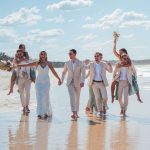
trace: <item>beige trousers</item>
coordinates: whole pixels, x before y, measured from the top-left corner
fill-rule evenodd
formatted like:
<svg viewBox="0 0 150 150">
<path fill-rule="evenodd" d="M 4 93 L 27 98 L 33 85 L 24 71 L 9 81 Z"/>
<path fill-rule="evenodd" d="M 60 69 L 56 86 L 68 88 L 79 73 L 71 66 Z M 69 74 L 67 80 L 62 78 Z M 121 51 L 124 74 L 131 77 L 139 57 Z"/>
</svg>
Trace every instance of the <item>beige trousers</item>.
<svg viewBox="0 0 150 150">
<path fill-rule="evenodd" d="M 127 110 L 128 102 L 129 88 L 129 82 L 126 80 L 120 80 L 119 83 L 118 94 L 118 98 L 120 105 L 121 109 L 123 109 Z M 123 101 L 122 97 L 124 91 L 124 99 Z"/>
<path fill-rule="evenodd" d="M 78 112 L 79 110 L 79 101 L 80 95 L 81 87 L 76 87 L 72 81 L 67 87 L 68 87 L 68 90 L 70 98 L 71 111 L 74 112 Z"/>
<path fill-rule="evenodd" d="M 99 112 L 103 110 L 103 106 L 107 106 L 107 98 L 108 100 L 107 95 L 107 91 L 105 86 L 103 82 L 94 82 L 92 86 L 95 98 L 96 102 L 97 110 Z M 100 94 L 101 94 L 103 101 L 101 102 L 100 98 Z"/>
<path fill-rule="evenodd" d="M 19 92 L 22 105 L 22 107 L 25 107 L 29 105 L 30 95 L 31 80 L 25 79 L 23 78 L 19 78 L 18 83 Z"/>
</svg>

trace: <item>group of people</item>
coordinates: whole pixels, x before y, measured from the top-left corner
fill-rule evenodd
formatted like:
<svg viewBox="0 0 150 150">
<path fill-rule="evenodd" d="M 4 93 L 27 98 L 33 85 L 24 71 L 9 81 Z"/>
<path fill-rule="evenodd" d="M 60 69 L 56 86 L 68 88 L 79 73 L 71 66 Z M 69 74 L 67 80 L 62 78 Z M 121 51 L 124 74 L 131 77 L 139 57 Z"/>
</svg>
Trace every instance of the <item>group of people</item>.
<svg viewBox="0 0 150 150">
<path fill-rule="evenodd" d="M 52 116 L 52 111 L 50 101 L 50 86 L 49 69 L 58 80 L 58 85 L 61 85 L 64 81 L 66 75 L 67 73 L 67 84 L 68 91 L 70 98 L 70 102 L 72 114 L 71 118 L 76 121 L 79 117 L 78 113 L 79 109 L 80 95 L 81 89 L 84 85 L 85 79 L 88 78 L 89 92 L 89 98 L 86 110 L 92 113 L 94 107 L 98 117 L 99 116 L 106 114 L 107 108 L 108 108 L 107 104 L 108 98 L 107 93 L 108 79 L 107 81 L 106 71 L 113 74 L 113 80 L 111 86 L 112 104 L 116 98 L 119 101 L 121 112 L 120 112 L 124 117 L 126 114 L 128 103 L 128 99 L 129 95 L 136 94 L 137 96 L 137 100 L 142 103 L 139 92 L 139 88 L 138 88 L 136 71 L 132 62 L 128 54 L 126 49 L 120 49 L 118 54 L 116 50 L 117 40 L 117 33 L 114 37 L 114 47 L 113 51 L 115 55 L 118 59 L 118 63 L 115 65 L 115 69 L 113 70 L 111 63 L 103 61 L 103 57 L 102 53 L 98 52 L 94 53 L 94 60 L 92 61 L 86 60 L 82 62 L 76 57 L 78 52 L 74 49 L 69 50 L 69 61 L 66 62 L 61 76 L 60 78 L 52 65 L 48 60 L 46 51 L 41 51 L 39 55 L 39 60 L 37 61 L 31 62 L 30 58 L 28 54 L 25 49 L 25 44 L 20 44 L 15 56 L 13 63 L 16 68 L 13 70 L 11 80 L 10 86 L 10 90 L 8 94 L 12 93 L 15 82 L 17 82 L 18 86 L 18 90 L 23 108 L 23 112 L 30 112 L 29 108 L 30 92 L 31 82 L 35 83 L 36 94 L 37 104 L 37 115 L 39 119 L 45 119 Z M 124 91 L 124 99 L 122 99 L 123 93 Z M 36 74 L 36 69 L 37 71 L 37 77 Z"/>
</svg>

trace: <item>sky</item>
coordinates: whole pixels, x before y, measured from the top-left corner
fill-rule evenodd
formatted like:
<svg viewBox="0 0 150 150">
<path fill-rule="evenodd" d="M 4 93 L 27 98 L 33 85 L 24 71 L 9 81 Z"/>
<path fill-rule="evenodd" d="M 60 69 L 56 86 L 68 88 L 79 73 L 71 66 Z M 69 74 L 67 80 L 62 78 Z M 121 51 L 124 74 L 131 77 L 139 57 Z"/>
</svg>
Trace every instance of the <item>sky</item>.
<svg viewBox="0 0 150 150">
<path fill-rule="evenodd" d="M 127 49 L 131 59 L 141 60 L 142 59 L 150 59 L 150 0 L 42 0 L 44 1 L 36 0 L 6 0 L 0 3 L 0 51 L 2 51 L 9 55 L 14 56 L 19 44 L 24 43 L 29 54 L 33 58 L 38 58 L 39 52 L 43 50 L 47 51 L 49 61 L 68 61 L 68 51 L 73 48 L 77 50 L 77 57 L 82 60 L 85 59 L 93 59 L 94 53 L 98 51 L 104 54 L 104 60 L 109 60 L 116 59 L 113 53 L 113 32 L 116 31 L 120 34 L 118 41 L 117 49 L 123 48 Z"/>
</svg>

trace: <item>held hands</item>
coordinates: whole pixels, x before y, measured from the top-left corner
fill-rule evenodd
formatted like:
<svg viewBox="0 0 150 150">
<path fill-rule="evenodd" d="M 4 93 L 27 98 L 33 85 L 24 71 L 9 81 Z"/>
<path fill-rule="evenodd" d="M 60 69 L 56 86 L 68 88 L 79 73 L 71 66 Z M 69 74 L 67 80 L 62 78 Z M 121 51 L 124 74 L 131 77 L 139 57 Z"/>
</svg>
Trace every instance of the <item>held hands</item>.
<svg viewBox="0 0 150 150">
<path fill-rule="evenodd" d="M 59 78 L 58 83 L 59 87 L 62 83 L 62 82 Z"/>
<path fill-rule="evenodd" d="M 81 88 L 84 87 L 84 83 L 80 83 L 80 86 Z"/>
</svg>

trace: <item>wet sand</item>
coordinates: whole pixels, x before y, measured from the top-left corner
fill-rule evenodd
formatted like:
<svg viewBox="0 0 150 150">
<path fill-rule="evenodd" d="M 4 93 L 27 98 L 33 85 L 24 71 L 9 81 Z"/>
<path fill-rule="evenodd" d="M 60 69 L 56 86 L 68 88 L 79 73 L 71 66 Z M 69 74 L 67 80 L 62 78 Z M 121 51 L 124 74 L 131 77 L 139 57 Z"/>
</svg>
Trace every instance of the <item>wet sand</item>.
<svg viewBox="0 0 150 150">
<path fill-rule="evenodd" d="M 65 84 L 59 87 L 55 84 L 55 80 L 51 85 L 51 103 L 53 110 L 53 118 L 45 120 L 40 120 L 36 118 L 36 104 L 34 93 L 34 88 L 33 90 L 31 102 L 31 113 L 28 115 L 21 112 L 20 104 L 16 100 L 14 105 L 12 97 L 16 99 L 20 97 L 12 95 L 7 97 L 9 99 L 8 103 L 12 103 L 12 109 L 9 105 L 9 109 L 3 108 L 1 104 L 0 117 L 0 150 L 67 150 L 150 150 L 150 108 L 149 110 L 150 103 L 149 99 L 150 93 L 148 86 L 150 86 L 150 81 L 149 77 L 145 78 L 139 76 L 139 82 L 141 89 L 141 95 L 144 102 L 145 103 L 141 104 L 136 100 L 136 96 L 131 96 L 130 98 L 128 110 L 127 115 L 128 115 L 125 119 L 119 115 L 120 111 L 118 102 L 116 100 L 114 104 L 109 103 L 109 109 L 106 116 L 97 119 L 94 115 L 88 114 L 84 111 L 87 102 L 88 96 L 88 87 L 85 87 L 82 91 L 81 95 L 80 108 L 80 118 L 76 121 L 71 121 L 70 116 L 70 105 L 67 90 Z M 1 93 L 4 89 L 3 94 L 7 93 L 6 87 L 0 86 Z M 4 78 L 8 79 L 9 75 Z M 1 97 L 0 99 L 6 100 Z M 110 94 L 109 96 L 109 102 L 110 100 Z M 108 91 L 110 90 L 108 87 Z"/>
</svg>

